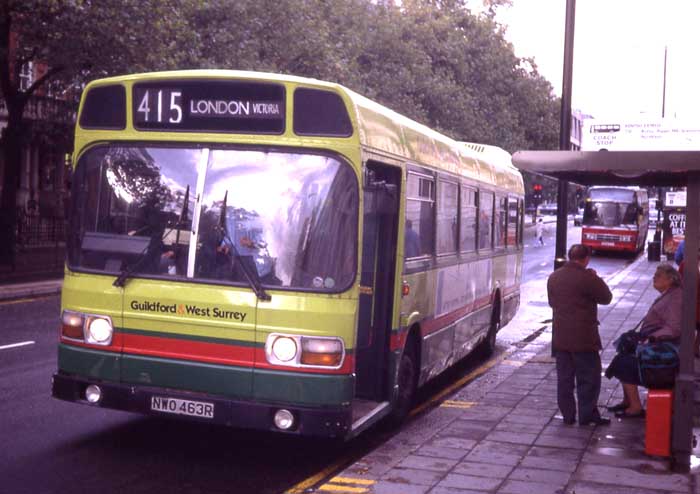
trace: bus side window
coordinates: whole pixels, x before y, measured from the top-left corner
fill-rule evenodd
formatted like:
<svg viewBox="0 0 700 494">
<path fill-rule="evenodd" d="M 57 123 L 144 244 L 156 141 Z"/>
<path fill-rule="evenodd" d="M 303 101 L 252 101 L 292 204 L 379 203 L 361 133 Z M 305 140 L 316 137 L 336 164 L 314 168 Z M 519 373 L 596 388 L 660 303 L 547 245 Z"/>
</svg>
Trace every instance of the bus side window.
<svg viewBox="0 0 700 494">
<path fill-rule="evenodd" d="M 457 249 L 457 241 L 458 203 L 458 187 L 456 183 L 439 180 L 438 185 L 437 224 L 437 254 L 446 254 L 455 253 Z"/>
<path fill-rule="evenodd" d="M 475 189 L 469 187 L 461 186 L 460 215 L 461 215 L 460 238 L 460 248 L 461 252 L 472 252 L 476 250 L 477 228 L 477 193 Z"/>
<path fill-rule="evenodd" d="M 494 195 L 493 193 L 480 190 L 478 202 L 479 206 L 479 225 L 478 229 L 479 243 L 478 250 L 486 250 L 492 248 L 493 210 L 494 206 Z"/>
<path fill-rule="evenodd" d="M 434 188 L 435 184 L 432 177 L 409 173 L 407 179 L 407 192 L 404 254 L 406 258 L 432 255 L 434 250 L 434 229 L 435 219 Z"/>
<path fill-rule="evenodd" d="M 494 225 L 495 229 L 494 236 L 494 247 L 501 248 L 505 246 L 506 242 L 506 238 L 507 218 L 506 214 L 507 204 L 507 198 L 499 196 L 496 197 L 496 209 L 494 219 Z"/>
</svg>

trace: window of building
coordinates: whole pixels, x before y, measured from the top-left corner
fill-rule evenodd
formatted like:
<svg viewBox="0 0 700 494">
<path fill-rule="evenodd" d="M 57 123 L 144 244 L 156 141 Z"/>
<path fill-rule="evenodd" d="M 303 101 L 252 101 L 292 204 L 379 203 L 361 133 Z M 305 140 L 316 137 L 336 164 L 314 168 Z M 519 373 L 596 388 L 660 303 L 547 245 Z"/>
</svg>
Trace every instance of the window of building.
<svg viewBox="0 0 700 494">
<path fill-rule="evenodd" d="M 461 208 L 460 249 L 463 252 L 472 252 L 476 250 L 477 228 L 477 191 L 473 188 L 462 186 L 460 197 Z"/>
<path fill-rule="evenodd" d="M 19 73 L 20 91 L 27 91 L 34 81 L 33 62 L 27 62 L 21 66 L 20 75 Z"/>
<path fill-rule="evenodd" d="M 407 193 L 404 254 L 406 258 L 420 257 L 433 254 L 435 222 L 434 217 L 434 181 L 431 176 L 409 173 L 407 179 Z"/>
<path fill-rule="evenodd" d="M 458 184 L 441 180 L 438 184 L 437 219 L 437 254 L 443 254 L 456 253 L 457 249 L 458 221 Z"/>
</svg>

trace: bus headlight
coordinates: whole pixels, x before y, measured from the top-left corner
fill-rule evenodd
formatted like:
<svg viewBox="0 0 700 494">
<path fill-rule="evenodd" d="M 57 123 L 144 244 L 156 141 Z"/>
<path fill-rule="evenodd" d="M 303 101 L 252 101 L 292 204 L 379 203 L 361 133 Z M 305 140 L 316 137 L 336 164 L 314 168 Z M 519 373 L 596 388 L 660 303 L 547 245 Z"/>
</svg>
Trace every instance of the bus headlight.
<svg viewBox="0 0 700 494">
<path fill-rule="evenodd" d="M 588 240 L 596 240 L 596 234 L 592 233 L 586 233 L 585 235 L 585 239 Z"/>
<path fill-rule="evenodd" d="M 86 336 L 85 339 L 86 343 L 101 345 L 107 345 L 111 344 L 113 332 L 113 328 L 110 320 L 106 318 L 91 316 L 88 320 Z"/>
<path fill-rule="evenodd" d="M 113 326 L 110 316 L 105 316 L 81 313 L 68 310 L 63 310 L 61 318 L 61 337 L 68 340 L 96 345 L 107 346 L 111 344 L 113 335 Z"/>
<path fill-rule="evenodd" d="M 342 366 L 345 354 L 343 339 L 335 337 L 311 337 L 271 333 L 267 338 L 265 346 L 266 359 L 270 364 L 295 367 L 315 367 L 338 368 Z"/>
<path fill-rule="evenodd" d="M 630 235 L 624 235 L 620 237 L 621 242 L 631 242 L 632 240 L 632 236 Z"/>
<path fill-rule="evenodd" d="M 296 342 L 293 338 L 285 336 L 278 336 L 273 340 L 271 350 L 272 356 L 280 362 L 287 363 L 295 359 L 297 355 L 298 347 Z"/>
</svg>

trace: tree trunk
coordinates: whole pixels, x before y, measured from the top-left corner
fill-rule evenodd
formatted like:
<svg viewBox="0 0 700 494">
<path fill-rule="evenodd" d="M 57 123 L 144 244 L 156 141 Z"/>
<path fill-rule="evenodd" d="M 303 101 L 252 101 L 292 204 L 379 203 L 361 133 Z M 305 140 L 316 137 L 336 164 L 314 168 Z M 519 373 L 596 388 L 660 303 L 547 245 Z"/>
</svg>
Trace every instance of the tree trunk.
<svg viewBox="0 0 700 494">
<path fill-rule="evenodd" d="M 4 166 L 2 196 L 0 200 L 0 246 L 0 264 L 9 265 L 14 268 L 15 262 L 17 214 L 18 209 L 16 204 L 19 175 L 21 167 L 22 139 L 22 125 L 10 116 L 8 120 L 8 126 L 4 129 L 1 144 Z"/>
</svg>

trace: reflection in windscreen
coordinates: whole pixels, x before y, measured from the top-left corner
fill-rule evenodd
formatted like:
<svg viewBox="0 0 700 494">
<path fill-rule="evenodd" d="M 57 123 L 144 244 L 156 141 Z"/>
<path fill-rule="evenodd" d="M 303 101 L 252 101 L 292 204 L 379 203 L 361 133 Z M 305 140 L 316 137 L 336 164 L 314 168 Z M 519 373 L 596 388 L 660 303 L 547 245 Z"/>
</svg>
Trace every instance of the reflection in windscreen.
<svg viewBox="0 0 700 494">
<path fill-rule="evenodd" d="M 89 150 L 79 161 L 74 180 L 74 214 L 71 221 L 69 255 L 70 266 L 115 273 L 128 268 L 134 275 L 142 274 L 244 283 L 243 262 L 265 285 L 332 291 L 346 288 L 355 277 L 358 196 L 356 176 L 348 164 L 329 156 L 259 150 L 105 147 Z"/>
<path fill-rule="evenodd" d="M 591 201 L 586 203 L 582 225 L 612 227 L 623 225 L 632 225 L 636 224 L 637 218 L 637 209 L 635 205 L 630 203 L 604 202 L 595 202 Z"/>
</svg>

